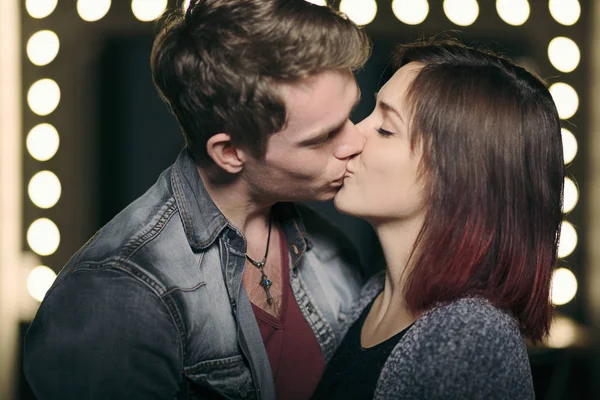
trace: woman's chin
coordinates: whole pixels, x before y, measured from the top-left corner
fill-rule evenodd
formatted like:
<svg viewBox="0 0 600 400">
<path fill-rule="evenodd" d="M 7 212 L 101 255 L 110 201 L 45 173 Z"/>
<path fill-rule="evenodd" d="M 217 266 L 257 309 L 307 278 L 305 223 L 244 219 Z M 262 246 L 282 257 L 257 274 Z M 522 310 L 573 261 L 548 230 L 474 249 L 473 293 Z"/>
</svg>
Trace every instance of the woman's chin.
<svg viewBox="0 0 600 400">
<path fill-rule="evenodd" d="M 349 201 L 348 195 L 345 191 L 343 186 L 336 194 L 334 198 L 334 205 L 337 211 L 341 213 L 354 216 L 358 216 L 356 212 L 357 210 L 353 207 L 351 205 Z"/>
</svg>

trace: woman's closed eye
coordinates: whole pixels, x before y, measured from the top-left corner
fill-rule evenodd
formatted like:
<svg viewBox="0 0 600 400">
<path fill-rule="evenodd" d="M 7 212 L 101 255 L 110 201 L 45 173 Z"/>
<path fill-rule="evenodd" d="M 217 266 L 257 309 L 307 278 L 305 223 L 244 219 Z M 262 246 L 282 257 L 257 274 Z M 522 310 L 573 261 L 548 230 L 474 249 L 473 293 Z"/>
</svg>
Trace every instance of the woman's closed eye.
<svg viewBox="0 0 600 400">
<path fill-rule="evenodd" d="M 381 136 L 385 137 L 389 137 L 393 135 L 394 135 L 394 133 L 386 130 L 381 127 L 377 129 L 377 131 Z"/>
</svg>

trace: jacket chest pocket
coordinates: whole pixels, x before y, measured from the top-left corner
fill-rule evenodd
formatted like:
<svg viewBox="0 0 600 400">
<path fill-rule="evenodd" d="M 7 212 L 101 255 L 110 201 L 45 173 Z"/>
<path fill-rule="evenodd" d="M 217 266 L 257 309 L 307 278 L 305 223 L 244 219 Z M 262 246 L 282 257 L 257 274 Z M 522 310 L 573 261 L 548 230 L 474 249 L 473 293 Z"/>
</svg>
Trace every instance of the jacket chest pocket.
<svg viewBox="0 0 600 400">
<path fill-rule="evenodd" d="M 187 399 L 256 399 L 253 380 L 249 369 L 246 365 L 241 354 L 236 356 L 206 361 L 202 362 L 195 366 L 190 368 L 186 368 L 186 375 L 189 381 L 187 389 L 188 394 Z"/>
</svg>

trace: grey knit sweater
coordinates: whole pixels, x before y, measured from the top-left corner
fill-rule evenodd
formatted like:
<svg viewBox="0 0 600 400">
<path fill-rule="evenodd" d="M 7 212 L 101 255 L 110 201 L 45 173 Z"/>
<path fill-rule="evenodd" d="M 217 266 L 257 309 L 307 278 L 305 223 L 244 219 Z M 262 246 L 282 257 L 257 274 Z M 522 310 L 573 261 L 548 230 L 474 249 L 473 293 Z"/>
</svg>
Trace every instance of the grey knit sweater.
<svg viewBox="0 0 600 400">
<path fill-rule="evenodd" d="M 388 358 L 382 370 L 375 390 L 374 399 L 434 400 L 439 399 L 504 399 L 517 400 L 534 398 L 531 372 L 525 342 L 519 330 L 516 319 L 495 307 L 487 300 L 477 297 L 471 297 L 436 306 L 417 320 L 401 339 Z M 362 290 L 361 297 L 347 321 L 349 327 L 384 287 L 385 274 L 379 274 L 370 279 Z"/>
</svg>

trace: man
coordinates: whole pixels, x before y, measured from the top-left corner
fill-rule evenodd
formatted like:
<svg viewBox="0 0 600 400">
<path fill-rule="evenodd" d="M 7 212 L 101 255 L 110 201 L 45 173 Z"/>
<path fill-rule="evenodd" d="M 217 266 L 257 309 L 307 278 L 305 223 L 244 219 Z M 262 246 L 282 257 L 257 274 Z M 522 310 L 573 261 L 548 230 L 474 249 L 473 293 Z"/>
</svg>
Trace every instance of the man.
<svg viewBox="0 0 600 400">
<path fill-rule="evenodd" d="M 360 152 L 365 141 L 348 118 L 360 95 L 352 71 L 364 65 L 370 49 L 365 35 L 355 25 L 329 8 L 312 5 L 302 0 L 194 0 L 185 14 L 169 21 L 156 37 L 151 57 L 154 83 L 181 125 L 187 143 L 174 165 L 161 175 L 156 184 L 108 223 L 68 262 L 45 297 L 27 335 L 25 347 L 25 376 L 39 399 L 227 398 L 308 399 L 343 335 L 344 316 L 356 298 L 361 284 L 357 255 L 341 234 L 310 210 L 289 202 L 331 199 L 342 184 L 347 159 Z"/>
</svg>

